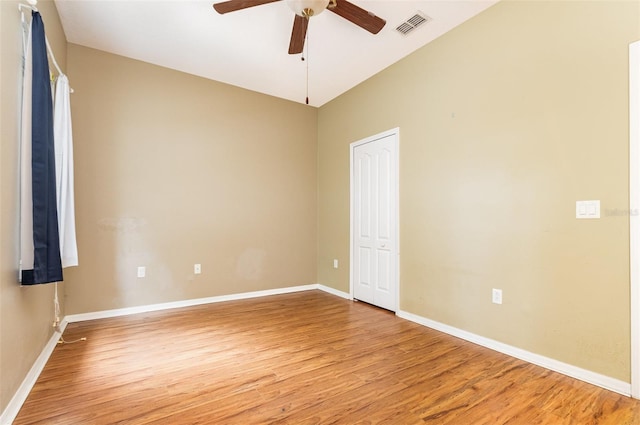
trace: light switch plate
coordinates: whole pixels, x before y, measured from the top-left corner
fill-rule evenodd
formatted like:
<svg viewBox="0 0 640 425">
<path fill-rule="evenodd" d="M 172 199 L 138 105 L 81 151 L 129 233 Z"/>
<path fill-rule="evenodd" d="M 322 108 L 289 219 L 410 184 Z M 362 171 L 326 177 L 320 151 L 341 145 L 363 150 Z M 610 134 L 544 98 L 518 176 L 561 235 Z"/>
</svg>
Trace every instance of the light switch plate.
<svg viewBox="0 0 640 425">
<path fill-rule="evenodd" d="M 600 219 L 600 200 L 590 200 L 588 201 L 576 201 L 576 218 L 581 219 Z"/>
<path fill-rule="evenodd" d="M 500 289 L 494 289 L 496 288 L 492 289 L 492 302 L 495 304 L 502 304 L 502 290 Z"/>
</svg>

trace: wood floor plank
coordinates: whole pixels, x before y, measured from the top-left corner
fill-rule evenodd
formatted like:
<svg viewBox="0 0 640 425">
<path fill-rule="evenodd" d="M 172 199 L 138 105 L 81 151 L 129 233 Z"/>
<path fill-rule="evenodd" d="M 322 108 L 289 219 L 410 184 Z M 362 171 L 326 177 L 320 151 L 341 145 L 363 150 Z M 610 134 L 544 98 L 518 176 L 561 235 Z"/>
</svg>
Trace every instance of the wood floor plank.
<svg viewBox="0 0 640 425">
<path fill-rule="evenodd" d="M 222 303 L 69 324 L 63 337 L 69 342 L 85 336 L 87 341 L 58 345 L 18 415 L 14 424 L 173 424 L 301 424 L 574 425 L 640 425 L 640 402 L 495 352 L 396 317 L 393 313 L 362 303 L 350 302 L 316 290 L 298 293 Z"/>
</svg>

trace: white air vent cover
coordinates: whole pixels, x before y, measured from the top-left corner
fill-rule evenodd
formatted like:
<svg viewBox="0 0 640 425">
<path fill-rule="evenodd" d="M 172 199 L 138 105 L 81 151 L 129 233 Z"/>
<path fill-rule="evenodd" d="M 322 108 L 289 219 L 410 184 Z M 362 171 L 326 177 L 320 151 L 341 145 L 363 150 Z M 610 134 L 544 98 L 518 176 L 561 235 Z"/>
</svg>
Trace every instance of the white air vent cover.
<svg viewBox="0 0 640 425">
<path fill-rule="evenodd" d="M 418 27 L 425 23 L 429 22 L 432 19 L 422 13 L 418 11 L 416 14 L 406 20 L 396 27 L 396 29 L 400 34 L 406 35 Z"/>
</svg>

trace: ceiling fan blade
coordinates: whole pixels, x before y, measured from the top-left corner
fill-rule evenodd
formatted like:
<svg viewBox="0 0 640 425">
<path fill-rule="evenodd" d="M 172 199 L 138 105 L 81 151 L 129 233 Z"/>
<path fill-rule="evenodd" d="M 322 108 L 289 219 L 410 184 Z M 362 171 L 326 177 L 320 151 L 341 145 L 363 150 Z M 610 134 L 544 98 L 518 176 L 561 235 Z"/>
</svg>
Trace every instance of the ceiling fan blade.
<svg viewBox="0 0 640 425">
<path fill-rule="evenodd" d="M 329 6 L 328 9 L 351 22 L 372 33 L 376 34 L 385 26 L 386 22 L 385 20 L 365 10 L 346 0 L 336 0 L 335 6 Z"/>
<path fill-rule="evenodd" d="M 273 2 L 281 0 L 231 0 L 223 2 L 213 4 L 213 7 L 218 13 L 223 14 L 240 10 Z"/>
<path fill-rule="evenodd" d="M 302 53 L 304 48 L 305 40 L 309 19 L 305 17 L 300 16 L 296 14 L 294 20 L 289 49 L 288 54 L 295 54 Z"/>
</svg>

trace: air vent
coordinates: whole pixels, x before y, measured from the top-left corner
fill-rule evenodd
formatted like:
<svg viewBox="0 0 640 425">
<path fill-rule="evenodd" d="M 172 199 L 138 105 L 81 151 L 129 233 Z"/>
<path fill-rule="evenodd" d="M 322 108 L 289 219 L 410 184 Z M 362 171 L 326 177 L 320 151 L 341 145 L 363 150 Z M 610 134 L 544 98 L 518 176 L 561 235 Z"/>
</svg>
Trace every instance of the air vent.
<svg viewBox="0 0 640 425">
<path fill-rule="evenodd" d="M 417 12 L 417 13 L 396 27 L 396 30 L 403 35 L 407 35 L 418 27 L 430 21 L 432 19 L 425 15 L 421 12 Z"/>
</svg>

